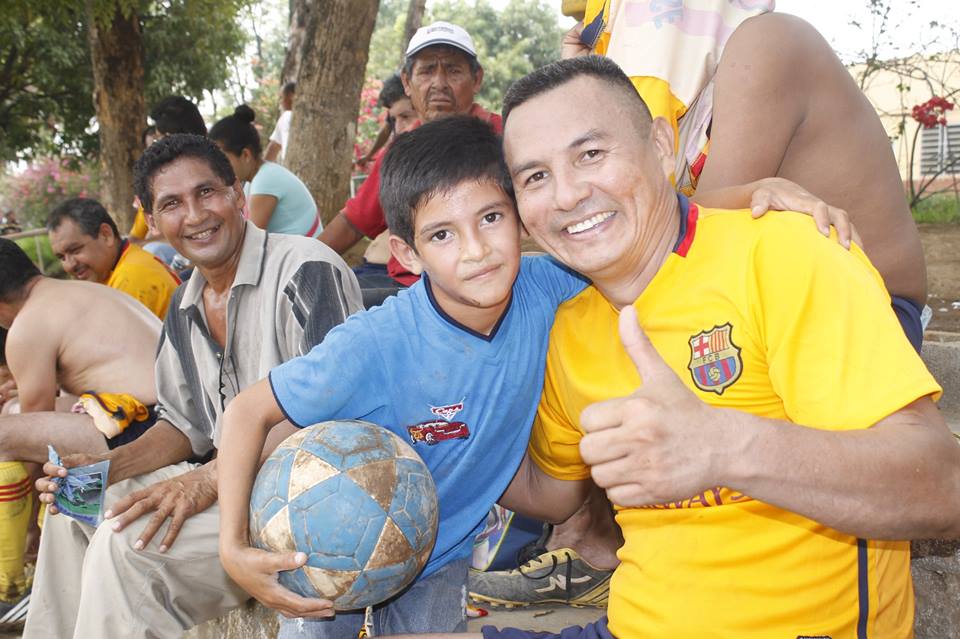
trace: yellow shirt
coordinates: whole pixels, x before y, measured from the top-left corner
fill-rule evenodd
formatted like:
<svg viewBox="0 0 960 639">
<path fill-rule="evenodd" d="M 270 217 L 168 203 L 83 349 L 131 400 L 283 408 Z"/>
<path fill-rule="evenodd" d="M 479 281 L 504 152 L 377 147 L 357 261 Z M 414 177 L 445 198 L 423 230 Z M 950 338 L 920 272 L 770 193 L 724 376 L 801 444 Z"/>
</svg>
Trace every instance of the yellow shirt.
<svg viewBox="0 0 960 639">
<path fill-rule="evenodd" d="M 689 206 L 677 247 L 635 303 L 640 323 L 662 357 L 697 396 L 709 404 L 829 430 L 864 429 L 920 397 L 939 394 L 940 389 L 906 339 L 892 311 L 880 277 L 857 247 L 848 252 L 817 233 L 809 216 L 781 211 L 753 221 L 748 211 L 715 211 Z M 617 509 L 625 541 L 610 591 L 609 628 L 618 639 L 661 637 L 797 638 L 805 635 L 855 639 L 861 616 L 869 637 L 912 637 L 913 602 L 908 543 L 863 541 L 726 488 L 718 487 L 680 501 L 643 508 Z M 579 456 L 579 414 L 590 403 L 631 394 L 641 382 L 618 337 L 618 311 L 592 286 L 560 307 L 551 335 L 544 390 L 530 444 L 531 457 L 547 474 L 562 479 L 584 479 L 590 471 Z"/>
<path fill-rule="evenodd" d="M 141 302 L 162 320 L 165 316 L 172 294 L 181 282 L 174 272 L 153 255 L 136 245 L 126 242 L 116 266 L 105 283 L 108 286 L 125 292 Z"/>
<path fill-rule="evenodd" d="M 149 231 L 149 228 L 145 219 L 145 214 L 142 206 L 138 206 L 137 212 L 135 216 L 134 222 L 128 234 L 130 236 L 141 240 L 145 239 Z"/>
</svg>

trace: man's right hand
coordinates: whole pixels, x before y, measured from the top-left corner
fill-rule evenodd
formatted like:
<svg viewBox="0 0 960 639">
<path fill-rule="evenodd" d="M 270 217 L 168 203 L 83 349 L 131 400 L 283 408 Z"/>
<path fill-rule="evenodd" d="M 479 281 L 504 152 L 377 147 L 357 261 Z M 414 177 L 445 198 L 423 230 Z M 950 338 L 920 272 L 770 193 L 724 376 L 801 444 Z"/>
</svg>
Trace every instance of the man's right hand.
<svg viewBox="0 0 960 639">
<path fill-rule="evenodd" d="M 110 527 L 115 531 L 119 531 L 148 513 L 153 513 L 134 545 L 134 549 L 141 550 L 145 548 L 168 519 L 169 524 L 158 549 L 161 553 L 166 552 L 173 544 L 186 520 L 192 516 L 204 511 L 217 501 L 217 481 L 214 461 L 175 477 L 157 482 L 145 488 L 132 492 L 116 501 L 104 515 L 106 519 L 113 520 Z"/>
<path fill-rule="evenodd" d="M 221 544 L 220 551 L 221 563 L 229 575 L 248 593 L 264 605 L 278 611 L 286 617 L 293 618 L 306 617 L 321 618 L 334 616 L 333 604 L 330 600 L 306 598 L 298 595 L 284 588 L 278 581 L 278 572 L 299 568 L 306 563 L 307 557 L 303 552 L 289 553 L 273 553 L 240 544 Z"/>
<path fill-rule="evenodd" d="M 100 455 L 81 453 L 64 455 L 61 459 L 62 467 L 49 462 L 44 463 L 42 470 L 45 475 L 35 480 L 35 487 L 39 494 L 40 501 L 47 504 L 47 514 L 55 514 L 59 512 L 55 505 L 55 494 L 59 488 L 59 483 L 54 480 L 67 477 L 67 469 L 97 463 L 108 459 L 110 454 Z"/>
<path fill-rule="evenodd" d="M 0 409 L 7 402 L 17 398 L 18 394 L 16 382 L 5 365 L 0 365 Z"/>
</svg>

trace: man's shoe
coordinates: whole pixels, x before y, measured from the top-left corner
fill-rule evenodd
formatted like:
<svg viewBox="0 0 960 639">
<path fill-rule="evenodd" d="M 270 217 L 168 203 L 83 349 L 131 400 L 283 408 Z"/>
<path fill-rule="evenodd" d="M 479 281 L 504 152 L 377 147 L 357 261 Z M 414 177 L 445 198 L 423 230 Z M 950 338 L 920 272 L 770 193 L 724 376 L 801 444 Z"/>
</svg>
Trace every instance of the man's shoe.
<svg viewBox="0 0 960 639">
<path fill-rule="evenodd" d="M 564 603 L 574 606 L 606 607 L 609 593 L 609 580 L 614 571 L 595 568 L 583 559 L 573 549 L 560 549 L 541 554 L 516 569 L 492 572 L 470 571 L 469 578 L 470 598 L 480 602 L 512 608 L 538 604 Z"/>
</svg>

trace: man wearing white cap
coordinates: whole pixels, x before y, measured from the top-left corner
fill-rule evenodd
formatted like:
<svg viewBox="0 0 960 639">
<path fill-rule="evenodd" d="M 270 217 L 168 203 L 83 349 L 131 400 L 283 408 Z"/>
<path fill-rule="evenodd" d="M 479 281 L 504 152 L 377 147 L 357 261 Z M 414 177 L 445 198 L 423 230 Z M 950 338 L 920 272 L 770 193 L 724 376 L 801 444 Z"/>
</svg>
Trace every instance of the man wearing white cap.
<svg viewBox="0 0 960 639">
<path fill-rule="evenodd" d="M 478 61 L 474 42 L 468 32 L 460 26 L 446 22 L 439 21 L 418 29 L 408 44 L 405 63 L 401 75 L 405 91 L 410 98 L 422 122 L 453 114 L 468 114 L 490 123 L 498 134 L 502 132 L 500 115 L 485 110 L 473 100 L 482 85 L 483 70 Z M 343 253 L 354 245 L 364 236 L 375 238 L 387 228 L 379 197 L 381 156 L 373 166 L 370 174 L 357 193 L 325 228 L 319 239 L 338 252 Z M 407 271 L 391 256 L 387 266 L 388 277 L 379 278 L 375 281 L 358 276 L 362 288 L 399 288 L 408 286 L 417 280 L 418 276 Z"/>
</svg>

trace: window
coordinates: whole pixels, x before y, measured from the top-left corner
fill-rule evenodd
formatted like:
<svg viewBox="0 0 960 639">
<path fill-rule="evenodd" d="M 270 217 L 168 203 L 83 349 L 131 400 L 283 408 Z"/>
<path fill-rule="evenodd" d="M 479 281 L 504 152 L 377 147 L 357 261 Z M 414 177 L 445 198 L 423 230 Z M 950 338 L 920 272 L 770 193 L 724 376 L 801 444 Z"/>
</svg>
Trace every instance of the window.
<svg viewBox="0 0 960 639">
<path fill-rule="evenodd" d="M 921 133 L 921 149 L 920 166 L 922 175 L 931 175 L 942 172 L 948 174 L 960 174 L 960 124 L 949 124 L 928 129 L 923 129 Z"/>
</svg>

